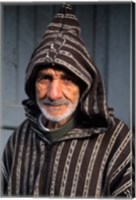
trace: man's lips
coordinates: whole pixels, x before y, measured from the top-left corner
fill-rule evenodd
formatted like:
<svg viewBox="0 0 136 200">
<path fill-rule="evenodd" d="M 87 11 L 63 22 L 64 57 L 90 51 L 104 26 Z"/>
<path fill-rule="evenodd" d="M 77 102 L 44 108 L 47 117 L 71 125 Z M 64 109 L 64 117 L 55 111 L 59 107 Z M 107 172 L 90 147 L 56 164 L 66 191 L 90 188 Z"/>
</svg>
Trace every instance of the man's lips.
<svg viewBox="0 0 136 200">
<path fill-rule="evenodd" d="M 44 103 L 45 106 L 54 107 L 59 107 L 67 104 L 50 104 Z"/>
<path fill-rule="evenodd" d="M 53 100 L 49 100 L 51 99 L 47 98 L 42 101 L 44 105 L 51 106 L 57 106 L 68 105 L 69 104 L 69 100 L 65 99 Z"/>
<path fill-rule="evenodd" d="M 43 104 L 48 108 L 46 109 L 51 109 L 58 110 L 67 105 L 64 104 L 56 105 L 50 104 L 52 105 L 48 104 Z"/>
</svg>

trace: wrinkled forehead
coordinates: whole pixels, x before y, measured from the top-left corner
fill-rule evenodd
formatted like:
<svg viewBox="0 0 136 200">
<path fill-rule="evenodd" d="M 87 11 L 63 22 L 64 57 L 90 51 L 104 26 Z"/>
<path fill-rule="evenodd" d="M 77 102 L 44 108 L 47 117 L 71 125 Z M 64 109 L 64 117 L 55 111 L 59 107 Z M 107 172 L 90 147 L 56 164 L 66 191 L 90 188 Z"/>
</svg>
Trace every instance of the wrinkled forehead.
<svg viewBox="0 0 136 200">
<path fill-rule="evenodd" d="M 38 68 L 40 69 L 38 71 L 37 69 L 36 78 L 38 78 L 39 74 L 43 73 L 44 74 L 50 74 L 48 73 L 60 76 L 63 75 L 68 76 L 75 84 L 79 86 L 79 88 L 82 88 L 84 85 L 84 83 L 80 80 L 78 76 L 77 76 L 69 70 L 62 66 L 58 65 L 50 65 L 46 66 L 42 66 Z"/>
<path fill-rule="evenodd" d="M 70 73 L 70 72 L 61 67 L 59 67 L 53 66 L 55 67 L 51 66 L 47 66 L 49 67 L 44 67 L 40 70 L 38 71 L 37 76 L 37 77 L 41 74 L 49 74 L 57 77 L 58 75 L 58 77 L 62 75 L 69 75 Z M 72 76 L 71 77 L 72 79 Z"/>
</svg>

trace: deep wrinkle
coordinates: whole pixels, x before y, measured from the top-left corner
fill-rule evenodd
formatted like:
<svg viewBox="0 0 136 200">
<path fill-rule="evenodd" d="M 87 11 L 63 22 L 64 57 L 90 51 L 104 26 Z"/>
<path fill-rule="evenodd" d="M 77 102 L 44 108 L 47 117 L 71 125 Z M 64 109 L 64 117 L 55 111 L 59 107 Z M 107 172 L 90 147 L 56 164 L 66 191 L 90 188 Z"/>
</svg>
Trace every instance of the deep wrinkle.
<svg viewBox="0 0 136 200">
<path fill-rule="evenodd" d="M 78 85 L 74 83 L 68 74 L 67 75 L 65 71 L 59 69 L 59 70 L 48 67 L 47 69 L 40 70 L 37 76 L 35 87 L 36 87 L 36 95 L 37 103 L 42 112 L 46 119 L 46 125 L 51 128 L 56 128 L 60 127 L 69 121 L 73 115 L 77 107 L 79 100 L 80 94 L 80 90 Z"/>
</svg>

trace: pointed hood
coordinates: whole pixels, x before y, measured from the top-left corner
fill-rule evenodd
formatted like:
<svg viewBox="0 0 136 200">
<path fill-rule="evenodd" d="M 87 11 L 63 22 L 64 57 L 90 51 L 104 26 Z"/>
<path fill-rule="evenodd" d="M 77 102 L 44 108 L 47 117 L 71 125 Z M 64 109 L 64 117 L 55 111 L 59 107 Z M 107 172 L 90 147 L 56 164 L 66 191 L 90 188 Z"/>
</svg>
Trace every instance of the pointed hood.
<svg viewBox="0 0 136 200">
<path fill-rule="evenodd" d="M 84 85 L 84 89 L 81 95 L 80 104 L 81 110 L 85 113 L 92 118 L 92 117 L 96 116 L 100 116 L 108 122 L 113 121 L 112 111 L 107 106 L 104 90 L 103 84 L 98 70 L 92 61 L 86 48 L 80 36 L 80 32 L 81 32 L 79 23 L 77 18 L 73 12 L 71 5 L 63 5 L 52 21 L 48 26 L 41 40 L 34 51 L 32 55 L 28 66 L 26 72 L 26 81 L 25 88 L 26 92 L 30 99 L 34 100 L 35 96 L 34 85 L 35 80 L 36 72 L 41 69 L 41 67 L 53 66 L 53 65 L 57 66 L 61 66 L 65 69 L 70 71 L 79 78 L 80 82 Z"/>
</svg>

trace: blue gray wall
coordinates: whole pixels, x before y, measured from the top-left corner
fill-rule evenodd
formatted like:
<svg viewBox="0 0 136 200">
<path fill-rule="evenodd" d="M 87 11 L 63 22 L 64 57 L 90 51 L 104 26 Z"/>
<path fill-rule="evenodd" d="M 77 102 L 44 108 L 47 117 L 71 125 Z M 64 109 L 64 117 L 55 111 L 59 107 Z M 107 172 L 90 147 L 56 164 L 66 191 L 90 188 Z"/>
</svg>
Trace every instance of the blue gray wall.
<svg viewBox="0 0 136 200">
<path fill-rule="evenodd" d="M 79 3 L 73 4 L 73 8 L 79 20 L 82 30 L 82 37 L 87 47 L 90 54 L 100 71 L 102 75 L 105 84 L 108 102 L 111 107 L 114 107 L 116 116 L 126 122 L 129 127 L 130 123 L 130 50 L 130 33 L 131 29 L 130 25 L 131 7 L 131 3 L 108 3 L 110 4 L 90 3 Z M 2 39 L 2 125 L 3 127 L 1 137 L 1 148 L 3 148 L 8 138 L 13 131 L 14 127 L 19 125 L 25 117 L 21 102 L 26 96 L 24 90 L 25 69 L 26 69 L 30 56 L 36 44 L 42 35 L 46 27 L 52 19 L 55 14 L 58 10 L 60 6 L 59 4 L 55 5 L 56 4 L 25 5 L 5 4 L 3 7 L 3 13 L 2 20 L 3 18 Z"/>
</svg>

